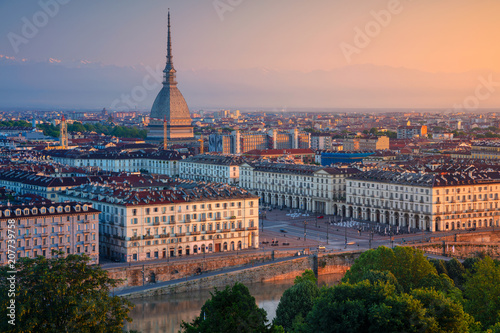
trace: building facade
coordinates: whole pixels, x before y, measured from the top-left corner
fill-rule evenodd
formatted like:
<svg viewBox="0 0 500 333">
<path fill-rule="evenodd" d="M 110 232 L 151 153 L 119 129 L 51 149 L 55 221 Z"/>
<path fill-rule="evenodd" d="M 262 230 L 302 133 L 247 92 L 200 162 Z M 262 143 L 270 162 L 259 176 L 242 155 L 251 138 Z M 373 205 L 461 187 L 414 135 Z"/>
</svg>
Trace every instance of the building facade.
<svg viewBox="0 0 500 333">
<path fill-rule="evenodd" d="M 471 153 L 470 157 L 474 159 L 500 159 L 500 141 L 477 141 L 472 143 L 471 148 Z"/>
<path fill-rule="evenodd" d="M 312 134 L 311 137 L 311 148 L 315 150 L 328 150 L 332 149 L 332 141 L 333 143 L 332 137 L 330 134 L 322 133 L 318 134 Z"/>
<path fill-rule="evenodd" d="M 333 214 L 333 203 L 344 200 L 346 196 L 346 186 L 345 181 L 346 177 L 361 172 L 352 168 L 324 168 L 316 166 L 292 164 L 256 162 L 258 163 L 243 163 L 240 167 L 240 186 L 259 196 L 262 203 L 278 207 L 300 209 L 325 214 Z"/>
<path fill-rule="evenodd" d="M 61 251 L 65 254 L 84 254 L 90 257 L 92 264 L 99 264 L 99 238 L 98 217 L 100 212 L 87 203 L 49 203 L 45 204 L 10 206 L 0 206 L 0 264 L 5 265 L 9 259 L 17 259 L 24 257 L 30 257 L 43 256 L 47 258 L 51 258 L 57 255 L 53 251 Z M 13 252 L 9 252 L 9 241 L 11 233 L 15 236 L 15 244 Z M 11 253 L 16 254 L 13 258 Z"/>
<path fill-rule="evenodd" d="M 401 126 L 397 128 L 397 139 L 411 139 L 415 138 L 426 137 L 427 135 L 427 126 L 423 125 L 412 125 L 408 126 Z"/>
<path fill-rule="evenodd" d="M 207 154 L 201 154 L 179 161 L 178 165 L 180 178 L 199 181 L 223 183 L 230 184 L 238 184 L 240 175 L 240 164 L 242 164 L 244 160 L 243 158 L 236 156 L 213 155 Z"/>
<path fill-rule="evenodd" d="M 175 177 L 179 174 L 178 169 L 178 163 L 184 156 L 173 150 L 159 150 L 152 152 L 96 152 L 82 153 L 75 151 L 54 151 L 49 153 L 50 158 L 55 162 L 74 167 L 92 167 L 100 170 L 114 172 L 138 172 L 145 171 L 151 173 L 165 175 L 171 177 Z"/>
<path fill-rule="evenodd" d="M 389 150 L 389 138 L 386 136 L 379 137 L 357 138 L 349 138 L 344 140 L 343 145 L 343 151 L 366 151 L 385 150 Z"/>
<path fill-rule="evenodd" d="M 471 228 L 481 228 L 499 225 L 499 213 L 500 174 L 496 172 L 477 172 L 473 170 L 466 173 L 422 174 L 406 172 L 402 173 L 387 171 L 378 171 L 372 170 L 347 178 L 347 199 L 345 205 L 338 205 L 333 209 L 338 215 L 403 227 L 408 227 L 434 231 L 461 230 Z"/>
<path fill-rule="evenodd" d="M 162 258 L 193 255 L 212 252 L 234 251 L 253 248 L 258 248 L 259 241 L 258 220 L 259 199 L 242 189 L 225 185 L 216 185 L 212 186 L 187 182 L 173 190 L 136 190 L 121 186 L 86 186 L 69 189 L 60 195 L 63 200 L 78 201 L 84 199 L 92 203 L 103 212 L 99 215 L 100 243 L 101 254 L 110 258 L 128 262 L 158 259 Z"/>
<path fill-rule="evenodd" d="M 284 131 L 272 130 L 268 132 L 247 132 L 233 131 L 230 135 L 216 134 L 211 134 L 209 137 L 209 151 L 225 154 L 240 154 L 254 150 L 277 149 L 305 149 L 310 148 L 310 134 L 305 132 L 301 132 L 296 129 L 286 132 Z"/>
</svg>

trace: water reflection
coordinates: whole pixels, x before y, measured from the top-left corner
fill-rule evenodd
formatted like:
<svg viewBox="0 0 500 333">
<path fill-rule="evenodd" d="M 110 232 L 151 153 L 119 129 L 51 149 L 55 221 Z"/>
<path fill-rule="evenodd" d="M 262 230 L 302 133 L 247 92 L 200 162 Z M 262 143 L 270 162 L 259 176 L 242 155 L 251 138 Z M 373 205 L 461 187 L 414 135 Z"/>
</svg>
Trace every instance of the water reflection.
<svg viewBox="0 0 500 333">
<path fill-rule="evenodd" d="M 203 290 L 201 291 L 188 292 L 171 295 L 166 295 L 151 297 L 143 299 L 131 300 L 136 305 L 129 315 L 133 318 L 133 322 L 128 324 L 128 330 L 137 330 L 143 333 L 155 333 L 159 332 L 176 333 L 179 331 L 182 321 L 191 321 L 200 314 L 201 307 L 210 296 L 210 290 Z M 286 289 L 293 285 L 293 280 L 282 280 L 284 281 L 249 284 L 247 286 L 261 308 L 265 309 L 268 314 L 268 319 L 273 320 L 281 296 Z M 337 283 L 343 275 L 337 274 L 320 276 L 319 285 L 332 285 Z"/>
</svg>

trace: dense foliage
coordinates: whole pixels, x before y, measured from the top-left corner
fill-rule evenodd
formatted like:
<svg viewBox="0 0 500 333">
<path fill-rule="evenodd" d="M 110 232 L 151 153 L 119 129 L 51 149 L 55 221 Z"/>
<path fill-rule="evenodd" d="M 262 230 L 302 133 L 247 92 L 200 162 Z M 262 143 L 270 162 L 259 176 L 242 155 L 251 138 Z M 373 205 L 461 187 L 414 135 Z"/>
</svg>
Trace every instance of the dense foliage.
<svg viewBox="0 0 500 333">
<path fill-rule="evenodd" d="M 32 124 L 28 122 L 21 120 L 17 121 L 0 121 L 0 127 L 32 127 Z"/>
<path fill-rule="evenodd" d="M 306 270 L 302 276 L 295 277 L 294 286 L 293 286 L 285 291 L 276 310 L 276 317 L 274 320 L 274 324 L 282 326 L 287 331 L 291 331 L 294 326 L 301 324 L 306 316 L 312 309 L 315 300 L 318 296 L 320 291 L 317 285 L 317 281 L 312 270 Z"/>
<path fill-rule="evenodd" d="M 147 137 L 147 130 L 142 130 L 135 127 L 128 127 L 108 125 L 104 125 L 99 123 L 91 124 L 83 124 L 79 122 L 76 122 L 72 124 L 68 124 L 68 132 L 95 132 L 99 134 L 110 135 L 118 137 L 133 138 L 141 138 L 143 139 Z M 38 128 L 43 130 L 43 133 L 48 136 L 55 137 L 59 137 L 60 133 L 60 127 L 51 124 L 45 123 L 43 124 L 37 125 Z"/>
<path fill-rule="evenodd" d="M 106 271 L 97 266 L 89 266 L 89 258 L 81 255 L 70 255 L 64 257 L 49 259 L 39 256 L 35 258 L 22 258 L 16 263 L 15 284 L 15 327 L 4 320 L 0 320 L 0 332 L 122 332 L 124 321 L 131 321 L 128 314 L 132 306 L 130 302 L 116 296 L 110 296 L 110 290 L 120 281 L 109 278 Z M 0 311 L 3 319 L 7 318 L 7 307 L 12 298 L 9 294 L 11 271 L 10 266 L 2 266 L 0 270 Z"/>
<path fill-rule="evenodd" d="M 267 320 L 267 314 L 265 310 L 259 308 L 256 304 L 255 299 L 250 293 L 247 287 L 241 283 L 237 283 L 231 287 L 227 286 L 224 290 L 220 291 L 216 289 L 212 296 L 203 306 L 199 317 L 195 318 L 193 322 L 189 323 L 183 322 L 181 326 L 183 332 L 190 333 L 210 333 L 217 332 L 222 333 L 245 332 L 274 332 L 276 333 L 283 332 L 282 328 L 266 324 Z"/>
<path fill-rule="evenodd" d="M 338 286 L 316 289 L 309 284 L 314 281 L 309 272 L 296 279 L 295 284 L 284 293 L 280 301 L 274 323 L 282 325 L 286 332 L 304 333 L 321 332 L 426 332 L 430 333 L 459 332 L 473 332 L 500 333 L 500 264 L 488 257 L 465 260 L 463 264 L 454 259 L 448 261 L 438 260 L 427 260 L 421 251 L 408 247 L 397 247 L 393 250 L 383 247 L 365 252 L 357 259 Z"/>
</svg>

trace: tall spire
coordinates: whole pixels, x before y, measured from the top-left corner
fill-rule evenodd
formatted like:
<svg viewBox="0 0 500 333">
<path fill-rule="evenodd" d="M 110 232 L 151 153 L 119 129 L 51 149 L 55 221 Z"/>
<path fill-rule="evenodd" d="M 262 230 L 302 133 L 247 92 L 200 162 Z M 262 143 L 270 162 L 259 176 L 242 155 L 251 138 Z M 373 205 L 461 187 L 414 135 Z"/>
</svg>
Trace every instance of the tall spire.
<svg viewBox="0 0 500 333">
<path fill-rule="evenodd" d="M 173 57 L 172 53 L 171 34 L 170 12 L 170 10 L 169 9 L 168 14 L 168 32 L 167 51 L 167 67 L 168 69 L 172 69 L 173 67 L 173 63 L 172 59 Z"/>
<path fill-rule="evenodd" d="M 175 79 L 175 74 L 176 72 L 173 65 L 173 61 L 171 37 L 171 32 L 170 13 L 170 9 L 168 12 L 168 26 L 167 49 L 167 57 L 166 66 L 164 70 L 164 79 L 163 84 L 166 85 L 176 85 L 177 83 Z"/>
</svg>

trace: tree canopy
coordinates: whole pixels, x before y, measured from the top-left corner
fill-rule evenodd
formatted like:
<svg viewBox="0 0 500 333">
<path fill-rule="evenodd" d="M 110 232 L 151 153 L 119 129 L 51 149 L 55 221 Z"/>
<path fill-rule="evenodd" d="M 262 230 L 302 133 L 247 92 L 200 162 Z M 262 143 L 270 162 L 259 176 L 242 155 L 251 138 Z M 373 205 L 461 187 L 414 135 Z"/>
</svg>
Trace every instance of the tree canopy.
<svg viewBox="0 0 500 333">
<path fill-rule="evenodd" d="M 302 332 L 429 332 L 467 332 L 468 326 L 465 314 L 460 305 L 448 300 L 439 292 L 423 290 L 415 291 L 415 295 L 396 292 L 396 288 L 392 284 L 379 282 L 373 283 L 366 280 L 355 284 L 345 283 L 335 287 L 323 289 L 312 310 L 307 316 L 305 323 L 302 327 Z"/>
<path fill-rule="evenodd" d="M 347 272 L 342 281 L 346 282 L 355 283 L 363 280 L 363 275 L 369 270 L 384 271 L 388 271 L 392 273 L 403 288 L 405 292 L 421 286 L 421 282 L 427 275 L 432 274 L 437 276 L 437 272 L 435 268 L 424 256 L 422 251 L 414 249 L 410 247 L 395 247 L 394 250 L 382 246 L 375 249 L 365 251 L 355 262 L 351 268 Z"/>
<path fill-rule="evenodd" d="M 9 332 L 122 332 L 124 321 L 132 321 L 128 314 L 133 304 L 116 296 L 110 296 L 111 288 L 115 287 L 119 281 L 109 278 L 106 271 L 97 266 L 89 266 L 90 259 L 82 255 L 67 255 L 69 256 L 49 259 L 41 256 L 34 258 L 21 258 L 16 265 L 16 282 L 15 299 L 16 313 L 15 326 L 8 324 L 6 320 L 0 321 L 0 332 Z M 3 319 L 7 317 L 7 307 L 11 298 L 8 293 L 10 287 L 7 278 L 11 276 L 8 266 L 0 267 L 0 305 Z"/>
<path fill-rule="evenodd" d="M 474 264 L 475 273 L 466 272 L 466 281 L 464 287 L 464 295 L 466 299 L 465 308 L 474 318 L 482 323 L 485 328 L 500 323 L 500 266 L 487 256 L 486 258 Z"/>
<path fill-rule="evenodd" d="M 294 284 L 295 285 L 285 291 L 281 298 L 276 311 L 276 316 L 273 322 L 276 325 L 280 325 L 287 331 L 291 331 L 294 326 L 301 325 L 304 319 L 312 308 L 315 300 L 319 293 L 319 289 L 317 285 L 317 280 L 312 270 L 306 270 L 302 275 L 295 278 Z"/>
<path fill-rule="evenodd" d="M 79 122 L 75 122 L 72 124 L 68 124 L 68 132 L 95 132 L 99 134 L 110 135 L 119 137 L 134 138 L 141 138 L 143 139 L 147 137 L 147 130 L 135 127 L 129 127 L 108 125 L 104 125 L 100 123 L 88 124 L 83 124 Z M 42 129 L 44 134 L 48 136 L 55 137 L 59 137 L 60 133 L 60 126 L 55 126 L 47 123 L 37 125 L 37 128 Z"/>
<path fill-rule="evenodd" d="M 256 304 L 255 299 L 250 293 L 247 287 L 241 283 L 237 283 L 231 287 L 227 286 L 224 290 L 220 291 L 216 289 L 211 298 L 205 302 L 201 309 L 200 315 L 190 323 L 183 322 L 181 326 L 183 332 L 190 333 L 207 333 L 218 332 L 222 333 L 245 332 L 280 332 L 280 328 L 266 324 L 267 320 L 267 314 L 265 310 L 259 308 Z"/>
</svg>

